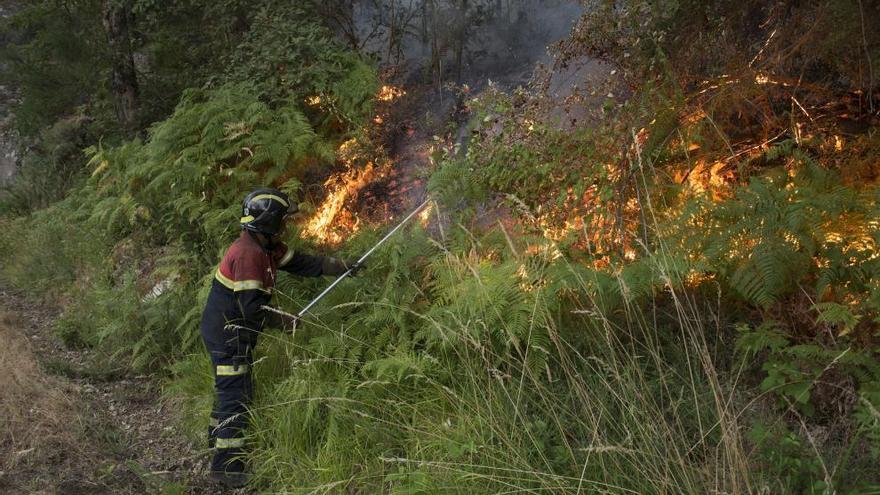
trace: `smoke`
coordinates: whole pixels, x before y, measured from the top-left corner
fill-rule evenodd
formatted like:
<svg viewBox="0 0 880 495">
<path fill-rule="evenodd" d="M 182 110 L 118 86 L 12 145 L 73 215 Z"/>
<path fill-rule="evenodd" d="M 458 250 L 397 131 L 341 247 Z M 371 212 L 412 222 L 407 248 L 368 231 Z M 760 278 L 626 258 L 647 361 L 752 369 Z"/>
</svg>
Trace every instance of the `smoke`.
<svg viewBox="0 0 880 495">
<path fill-rule="evenodd" d="M 357 199 L 358 217 L 382 222 L 407 212 L 423 201 L 427 194 L 425 176 L 436 137 L 441 135 L 450 148 L 463 155 L 466 151 L 470 135 L 465 99 L 479 94 L 491 81 L 495 87 L 506 90 L 529 83 L 538 63 L 551 61 L 547 46 L 566 38 L 584 11 L 575 0 L 340 0 L 342 6 L 331 17 L 341 38 L 361 52 L 373 57 L 385 72 L 383 79 L 406 90 L 407 95 L 392 105 L 380 103 L 377 108 L 383 143 L 393 166 L 388 173 L 364 186 Z M 469 86 L 468 92 L 450 86 Z"/>
<path fill-rule="evenodd" d="M 400 68 L 407 82 L 425 82 L 467 84 L 478 89 L 490 79 L 502 87 L 511 87 L 527 82 L 536 63 L 549 60 L 547 46 L 567 36 L 584 9 L 574 0 L 428 0 L 405 2 L 398 0 L 373 0 L 353 5 L 351 14 L 356 38 L 365 52 L 375 57 L 383 64 Z"/>
<path fill-rule="evenodd" d="M 463 73 L 469 75 L 465 82 L 476 84 L 487 78 L 497 82 L 503 87 L 527 82 L 536 63 L 549 61 L 548 45 L 556 42 L 568 35 L 572 27 L 583 11 L 578 4 L 570 2 L 559 2 L 555 5 L 546 5 L 551 2 L 532 0 L 521 3 L 521 8 L 517 10 L 512 19 L 495 19 L 491 22 L 477 28 L 475 35 L 468 45 L 471 56 L 467 58 L 464 64 Z"/>
</svg>

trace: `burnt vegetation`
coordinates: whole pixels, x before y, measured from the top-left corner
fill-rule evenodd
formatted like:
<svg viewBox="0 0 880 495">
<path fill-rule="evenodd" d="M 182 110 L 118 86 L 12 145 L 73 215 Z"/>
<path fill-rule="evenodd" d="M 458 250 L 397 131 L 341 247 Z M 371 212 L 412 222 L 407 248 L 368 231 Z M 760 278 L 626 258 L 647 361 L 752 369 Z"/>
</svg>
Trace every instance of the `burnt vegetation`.
<svg viewBox="0 0 880 495">
<path fill-rule="evenodd" d="M 435 200 L 415 225 L 380 249 L 362 274 L 331 293 L 293 335 L 269 329 L 259 346 L 248 456 L 256 488 L 288 493 L 872 493 L 880 488 L 880 367 L 877 362 L 880 315 L 880 135 L 880 4 L 870 0 L 784 1 L 486 1 L 464 0 L 302 2 L 281 8 L 273 2 L 85 1 L 28 3 L 6 18 L 1 76 L 14 97 L 12 120 L 23 145 L 18 175 L 0 190 L 2 281 L 64 305 L 56 330 L 67 344 L 88 347 L 132 372 L 153 374 L 180 409 L 179 427 L 199 442 L 207 424 L 212 388 L 208 359 L 198 340 L 198 319 L 220 251 L 235 237 L 240 195 L 256 185 L 273 185 L 300 198 L 303 214 L 288 242 L 296 247 L 355 256 L 369 248 L 399 216 L 427 196 Z M 273 304 L 294 314 L 327 282 L 293 278 L 280 281 Z"/>
</svg>

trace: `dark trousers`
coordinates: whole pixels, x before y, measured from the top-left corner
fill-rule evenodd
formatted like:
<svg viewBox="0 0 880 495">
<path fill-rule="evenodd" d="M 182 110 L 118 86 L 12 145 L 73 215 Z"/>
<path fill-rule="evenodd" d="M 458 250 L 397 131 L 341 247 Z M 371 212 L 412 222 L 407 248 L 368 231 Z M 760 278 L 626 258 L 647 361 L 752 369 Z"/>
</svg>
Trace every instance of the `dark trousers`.
<svg viewBox="0 0 880 495">
<path fill-rule="evenodd" d="M 245 467 L 242 457 L 244 450 L 244 436 L 248 421 L 248 409 L 253 397 L 253 382 L 252 378 L 253 348 L 256 342 L 256 333 L 245 329 L 229 328 L 225 325 L 210 324 L 211 318 L 204 318 L 201 327 L 201 333 L 212 362 L 215 381 L 216 399 L 214 408 L 211 414 L 212 421 L 209 430 L 209 441 L 215 451 L 211 464 L 211 470 L 232 473 L 243 472 Z"/>
</svg>

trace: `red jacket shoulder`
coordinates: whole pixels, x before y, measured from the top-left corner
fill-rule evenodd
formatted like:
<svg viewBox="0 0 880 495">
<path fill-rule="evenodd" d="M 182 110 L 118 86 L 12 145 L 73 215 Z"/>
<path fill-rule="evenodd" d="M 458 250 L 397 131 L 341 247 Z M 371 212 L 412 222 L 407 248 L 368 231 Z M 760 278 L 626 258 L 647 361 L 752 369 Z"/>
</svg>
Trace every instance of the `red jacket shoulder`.
<svg viewBox="0 0 880 495">
<path fill-rule="evenodd" d="M 262 281 L 268 266 L 268 258 L 262 248 L 244 231 L 241 236 L 229 247 L 220 265 L 220 272 L 234 282 L 253 280 Z"/>
</svg>

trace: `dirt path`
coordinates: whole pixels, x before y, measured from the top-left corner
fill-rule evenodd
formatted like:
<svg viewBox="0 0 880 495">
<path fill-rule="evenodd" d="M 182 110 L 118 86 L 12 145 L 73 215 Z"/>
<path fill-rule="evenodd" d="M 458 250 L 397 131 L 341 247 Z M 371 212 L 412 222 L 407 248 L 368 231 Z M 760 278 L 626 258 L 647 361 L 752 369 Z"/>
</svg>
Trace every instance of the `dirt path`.
<svg viewBox="0 0 880 495">
<path fill-rule="evenodd" d="M 0 441 L 0 493 L 69 494 L 204 494 L 221 492 L 206 476 L 207 449 L 198 449 L 176 429 L 173 408 L 161 399 L 158 381 L 146 376 L 131 376 L 122 369 L 96 368 L 90 350 L 66 350 L 52 331 L 52 324 L 57 317 L 57 311 L 31 304 L 19 294 L 0 288 Z"/>
</svg>

